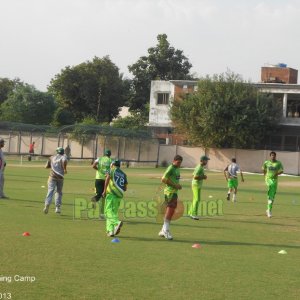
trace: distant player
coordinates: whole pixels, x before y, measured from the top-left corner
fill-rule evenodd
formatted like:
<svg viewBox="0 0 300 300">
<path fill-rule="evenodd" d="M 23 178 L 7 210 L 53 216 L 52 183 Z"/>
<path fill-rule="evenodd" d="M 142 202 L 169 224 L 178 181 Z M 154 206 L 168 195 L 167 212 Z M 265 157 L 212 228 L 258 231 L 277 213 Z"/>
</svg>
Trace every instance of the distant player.
<svg viewBox="0 0 300 300">
<path fill-rule="evenodd" d="M 104 190 L 102 195 L 105 200 L 105 206 L 106 228 L 107 234 L 110 238 L 120 233 L 123 222 L 119 220 L 118 216 L 118 212 L 122 198 L 124 193 L 127 189 L 127 177 L 125 173 L 119 168 L 121 164 L 119 160 L 116 160 L 111 163 L 111 169 L 106 175 Z"/>
<path fill-rule="evenodd" d="M 92 166 L 96 171 L 95 185 L 96 195 L 91 198 L 93 202 L 95 208 L 95 203 L 100 201 L 99 200 L 102 198 L 100 205 L 100 217 L 104 219 L 104 214 L 105 200 L 102 196 L 104 189 L 106 174 L 108 174 L 110 170 L 110 166 L 112 162 L 112 159 L 110 158 L 111 154 L 111 150 L 107 149 L 104 153 L 104 156 L 98 158 L 93 162 Z"/>
<path fill-rule="evenodd" d="M 4 139 L 1 138 L 0 141 L 0 198 L 4 199 L 8 199 L 8 198 L 4 193 L 4 173 L 6 165 L 6 163 L 3 152 L 2 151 L 3 146 L 4 148 L 5 143 Z"/>
<path fill-rule="evenodd" d="M 46 168 L 51 168 L 50 174 L 48 180 L 48 192 L 45 201 L 44 213 L 46 214 L 48 213 L 50 204 L 51 204 L 54 193 L 56 194 L 55 199 L 55 208 L 56 206 L 55 213 L 61 213 L 62 197 L 62 193 L 64 180 L 64 176 L 67 172 L 67 160 L 64 154 L 64 150 L 61 146 L 56 149 L 56 155 L 50 157 L 46 164 Z"/>
<path fill-rule="evenodd" d="M 193 176 L 192 185 L 193 199 L 192 204 L 189 211 L 189 216 L 194 220 L 199 220 L 198 213 L 198 208 L 200 203 L 201 197 L 201 190 L 203 182 L 203 180 L 207 180 L 207 175 L 205 175 L 204 168 L 207 164 L 210 159 L 206 156 L 205 155 L 200 157 L 200 164 L 194 169 Z"/>
<path fill-rule="evenodd" d="M 272 216 L 272 210 L 273 204 L 277 190 L 278 180 L 278 175 L 282 174 L 283 172 L 283 166 L 281 162 L 277 160 L 276 159 L 276 152 L 272 151 L 271 153 L 270 151 L 270 160 L 265 161 L 262 167 L 263 173 L 265 177 L 265 180 L 267 188 L 268 203 L 267 208 L 266 214 L 270 219 Z"/>
<path fill-rule="evenodd" d="M 244 179 L 242 171 L 237 163 L 235 158 L 232 158 L 231 162 L 224 170 L 224 175 L 227 182 L 228 187 L 227 200 L 230 201 L 231 194 L 233 191 L 232 202 L 236 203 L 237 199 L 238 181 L 238 177 L 237 172 L 240 172 L 240 174 L 242 182 L 244 182 Z"/>
<path fill-rule="evenodd" d="M 180 171 L 179 169 L 183 160 L 183 159 L 180 155 L 176 155 L 173 160 L 173 162 L 167 169 L 163 175 L 161 181 L 166 185 L 164 191 L 165 200 L 166 208 L 163 227 L 159 233 L 159 236 L 164 237 L 169 240 L 172 240 L 173 238 L 170 232 L 170 223 L 171 221 L 177 206 L 178 194 L 178 190 L 182 189 L 182 187 L 179 183 L 180 177 Z"/>
</svg>

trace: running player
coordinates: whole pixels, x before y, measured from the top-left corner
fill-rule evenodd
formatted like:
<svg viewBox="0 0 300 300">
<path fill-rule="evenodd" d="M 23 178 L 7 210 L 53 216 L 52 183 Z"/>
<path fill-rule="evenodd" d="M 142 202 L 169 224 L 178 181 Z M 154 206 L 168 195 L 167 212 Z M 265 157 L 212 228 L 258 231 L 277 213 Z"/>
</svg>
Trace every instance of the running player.
<svg viewBox="0 0 300 300">
<path fill-rule="evenodd" d="M 237 198 L 238 180 L 237 172 L 240 172 L 242 182 L 244 182 L 244 179 L 242 171 L 237 163 L 235 158 L 232 158 L 231 162 L 224 170 L 224 175 L 226 179 L 228 187 L 227 200 L 230 201 L 230 197 L 232 192 L 233 192 L 232 202 L 236 203 L 235 202 L 237 201 L 236 196 Z"/>
<path fill-rule="evenodd" d="M 278 175 L 282 174 L 283 172 L 283 166 L 281 162 L 277 160 L 276 159 L 276 152 L 272 151 L 271 153 L 270 151 L 270 160 L 265 161 L 262 167 L 262 168 L 264 175 L 267 188 L 268 203 L 267 208 L 266 214 L 270 219 L 272 216 L 272 210 L 273 204 L 277 190 L 278 180 Z"/>
<path fill-rule="evenodd" d="M 205 175 L 204 170 L 204 168 L 207 164 L 210 159 L 206 155 L 200 157 L 200 164 L 194 169 L 193 176 L 192 185 L 193 199 L 192 204 L 189 211 L 189 216 L 194 220 L 199 220 L 198 213 L 198 208 L 200 203 L 201 197 L 201 190 L 203 182 L 203 180 L 207 180 L 207 175 Z"/>
</svg>

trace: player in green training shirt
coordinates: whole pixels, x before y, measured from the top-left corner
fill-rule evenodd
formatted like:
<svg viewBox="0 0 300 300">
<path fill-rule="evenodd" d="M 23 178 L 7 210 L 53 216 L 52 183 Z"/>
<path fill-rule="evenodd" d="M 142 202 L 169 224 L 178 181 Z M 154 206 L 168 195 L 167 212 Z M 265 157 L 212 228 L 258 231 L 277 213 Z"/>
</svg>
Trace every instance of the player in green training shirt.
<svg viewBox="0 0 300 300">
<path fill-rule="evenodd" d="M 265 181 L 267 186 L 268 204 L 266 213 L 269 218 L 273 217 L 272 216 L 272 212 L 273 202 L 274 202 L 277 189 L 278 181 L 278 175 L 282 174 L 283 172 L 283 166 L 281 162 L 277 160 L 276 159 L 276 154 L 273 150 L 271 153 L 270 151 L 270 160 L 265 161 L 262 167 L 263 172 L 265 177 Z"/>
<path fill-rule="evenodd" d="M 95 207 L 95 203 L 99 201 L 101 199 L 103 191 L 104 191 L 104 187 L 106 176 L 106 175 L 110 170 L 110 166 L 112 162 L 112 159 L 110 158 L 111 154 L 111 150 L 108 149 L 104 151 L 104 156 L 102 157 L 97 158 L 94 162 L 92 166 L 96 171 L 96 175 L 95 184 L 96 195 L 91 198 L 91 199 L 94 204 L 94 209 Z M 102 198 L 100 205 L 100 218 L 104 218 L 104 206 L 105 208 L 104 198 Z"/>
<path fill-rule="evenodd" d="M 210 160 L 211 159 L 206 156 L 205 155 L 200 157 L 200 164 L 194 169 L 193 176 L 192 185 L 193 199 L 192 204 L 189 211 L 189 216 L 194 220 L 199 220 L 198 213 L 198 208 L 200 203 L 201 197 L 201 190 L 203 182 L 203 180 L 207 180 L 207 176 L 205 175 L 204 168 L 207 164 L 208 160 Z"/>
<path fill-rule="evenodd" d="M 166 208 L 164 219 L 164 223 L 162 228 L 158 235 L 165 238 L 169 240 L 173 239 L 169 229 L 171 220 L 173 216 L 177 206 L 177 201 L 178 197 L 177 192 L 183 187 L 179 184 L 180 176 L 180 171 L 179 169 L 181 165 L 183 159 L 180 155 L 176 155 L 173 160 L 173 164 L 169 166 L 163 175 L 161 181 L 166 185 L 164 191 L 165 200 Z"/>
<path fill-rule="evenodd" d="M 105 184 L 104 189 L 102 196 L 105 197 L 105 207 L 106 227 L 107 235 L 111 237 L 116 235 L 120 232 L 123 222 L 119 220 L 118 216 L 118 212 L 121 200 L 122 200 L 124 192 L 127 190 L 127 177 L 125 173 L 120 169 L 120 160 L 116 160 L 112 162 L 110 172 L 106 176 Z"/>
</svg>

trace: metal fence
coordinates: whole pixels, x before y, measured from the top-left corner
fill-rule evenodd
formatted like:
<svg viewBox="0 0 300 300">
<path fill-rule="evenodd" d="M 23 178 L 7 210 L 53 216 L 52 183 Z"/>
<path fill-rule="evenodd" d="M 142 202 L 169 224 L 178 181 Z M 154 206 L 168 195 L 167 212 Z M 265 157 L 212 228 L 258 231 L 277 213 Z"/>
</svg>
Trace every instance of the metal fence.
<svg viewBox="0 0 300 300">
<path fill-rule="evenodd" d="M 3 151 L 8 154 L 17 155 L 29 155 L 29 145 L 33 142 L 35 143 L 34 150 L 34 156 L 49 156 L 54 154 L 57 147 L 61 147 L 65 148 L 68 144 L 71 150 L 71 159 L 93 159 L 103 155 L 105 149 L 110 149 L 112 153 L 112 157 L 122 159 L 120 160 L 131 162 L 153 163 L 156 165 L 158 161 L 159 147 L 158 139 L 136 137 L 116 136 L 106 136 L 95 134 L 89 135 L 89 139 L 82 143 L 72 138 L 70 134 L 66 133 L 61 133 L 57 134 L 53 133 L 30 132 L 22 131 L 17 132 L 0 129 L 0 135 L 6 142 Z"/>
</svg>

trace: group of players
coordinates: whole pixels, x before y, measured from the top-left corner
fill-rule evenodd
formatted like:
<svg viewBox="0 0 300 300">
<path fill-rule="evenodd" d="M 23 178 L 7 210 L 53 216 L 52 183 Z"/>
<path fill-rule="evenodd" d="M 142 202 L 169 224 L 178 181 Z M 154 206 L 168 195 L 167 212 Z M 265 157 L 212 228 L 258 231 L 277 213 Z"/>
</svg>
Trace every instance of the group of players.
<svg viewBox="0 0 300 300">
<path fill-rule="evenodd" d="M 170 229 L 170 224 L 177 206 L 178 194 L 178 190 L 183 189 L 179 182 L 180 180 L 180 167 L 183 160 L 182 156 L 176 155 L 174 158 L 173 162 L 167 169 L 163 175 L 162 182 L 166 185 L 164 191 L 166 208 L 163 225 L 158 235 L 169 240 L 173 239 Z M 278 175 L 283 174 L 283 166 L 281 162 L 276 159 L 276 154 L 273 150 L 270 154 L 270 159 L 265 161 L 262 166 L 262 170 L 264 175 L 267 188 L 267 193 L 268 201 L 266 213 L 267 217 L 271 218 L 273 205 L 277 189 L 278 181 Z M 189 216 L 194 220 L 199 220 L 198 213 L 198 209 L 201 197 L 201 191 L 203 180 L 207 180 L 207 175 L 205 175 L 205 167 L 209 159 L 206 155 L 200 157 L 200 164 L 196 166 L 193 173 L 192 186 L 193 197 L 192 204 L 189 211 Z M 224 173 L 228 186 L 227 200 L 230 200 L 231 194 L 232 192 L 232 201 L 236 202 L 238 183 L 237 173 L 240 172 L 242 181 L 244 181 L 243 174 L 234 157 L 228 166 L 224 169 Z"/>
<path fill-rule="evenodd" d="M 98 158 L 93 162 L 92 166 L 96 171 L 95 188 L 96 194 L 92 198 L 94 209 L 96 204 L 96 203 L 100 201 L 100 216 L 104 219 L 106 219 L 106 227 L 107 235 L 112 237 L 120 233 L 123 222 L 118 219 L 118 212 L 121 200 L 125 191 L 126 191 L 128 182 L 126 174 L 120 169 L 121 163 L 119 160 L 113 160 L 110 158 L 111 154 L 111 150 L 105 150 L 104 156 Z M 43 210 L 45 214 L 47 214 L 55 192 L 56 192 L 55 201 L 55 213 L 61 213 L 62 196 L 62 192 L 64 180 L 64 176 L 67 172 L 67 162 L 68 160 L 65 154 L 65 150 L 61 147 L 56 148 L 56 155 L 51 156 L 47 162 L 46 167 L 51 169 L 48 180 L 48 190 L 45 201 L 45 205 Z"/>
<path fill-rule="evenodd" d="M 111 150 L 105 150 L 104 156 L 98 158 L 93 162 L 92 167 L 96 170 L 95 189 L 96 192 L 92 199 L 94 206 L 99 202 L 100 208 L 100 217 L 106 220 L 106 231 L 108 236 L 112 237 L 120 233 L 123 222 L 119 220 L 118 215 L 119 207 L 128 183 L 126 174 L 120 168 L 121 164 L 119 160 L 111 160 Z M 178 191 L 182 189 L 180 182 L 180 169 L 183 159 L 181 155 L 176 155 L 173 160 L 172 164 L 167 168 L 163 175 L 161 180 L 165 185 L 164 191 L 165 205 L 164 223 L 158 235 L 169 240 L 173 239 L 170 229 L 170 223 L 177 207 Z M 47 214 L 55 191 L 56 189 L 56 197 L 55 201 L 56 213 L 60 213 L 61 200 L 64 174 L 66 174 L 67 160 L 62 147 L 56 149 L 57 154 L 49 158 L 46 167 L 51 169 L 48 184 L 48 192 L 45 201 L 44 213 Z M 269 218 L 272 217 L 272 209 L 277 189 L 278 179 L 278 175 L 283 174 L 283 166 L 281 162 L 276 159 L 276 154 L 273 150 L 270 154 L 270 159 L 265 161 L 262 167 L 267 187 L 267 191 L 268 201 L 266 213 Z M 198 214 L 198 210 L 201 198 L 201 191 L 203 180 L 207 179 L 205 172 L 205 168 L 210 158 L 204 155 L 200 157 L 200 162 L 193 171 L 192 187 L 193 199 L 189 211 L 190 218 L 194 220 L 199 220 Z M 228 186 L 227 200 L 230 200 L 232 193 L 232 201 L 237 202 L 238 174 L 239 171 L 243 182 L 244 180 L 242 171 L 237 163 L 234 157 L 228 166 L 224 169 L 224 173 Z"/>
<path fill-rule="evenodd" d="M 99 201 L 100 209 L 100 216 L 106 220 L 106 229 L 107 235 L 111 237 L 117 235 L 120 231 L 123 224 L 118 217 L 118 213 L 119 207 L 128 183 L 126 174 L 121 169 L 121 161 L 111 159 L 111 151 L 107 149 L 102 157 L 97 158 L 91 166 L 96 170 L 95 189 L 96 193 L 92 198 L 94 205 Z M 178 191 L 182 189 L 180 182 L 180 169 L 183 159 L 181 155 L 176 155 L 173 160 L 172 164 L 167 168 L 163 175 L 161 180 L 165 185 L 164 191 L 165 205 L 164 223 L 158 235 L 169 240 L 173 239 L 170 230 L 170 223 L 177 207 Z M 64 183 L 64 176 L 67 172 L 67 158 L 62 147 L 56 148 L 56 155 L 51 156 L 47 162 L 46 167 L 51 169 L 48 181 L 48 191 L 45 200 L 44 213 L 47 214 L 55 192 L 55 213 L 61 213 L 63 181 Z M 276 159 L 276 154 L 273 150 L 270 154 L 270 159 L 265 161 L 262 166 L 262 170 L 264 175 L 267 188 L 267 207 L 266 214 L 270 219 L 272 216 L 272 210 L 278 183 L 278 176 L 283 173 L 283 166 L 281 162 Z M 194 220 L 199 220 L 198 214 L 198 210 L 201 198 L 201 191 L 203 180 L 207 179 L 205 172 L 205 168 L 210 158 L 204 155 L 200 157 L 200 162 L 193 171 L 192 188 L 193 199 L 189 211 L 190 218 Z M 228 166 L 224 169 L 224 173 L 228 186 L 227 200 L 229 201 L 232 193 L 232 202 L 237 202 L 238 174 L 239 171 L 243 182 L 244 180 L 242 171 L 237 163 L 234 157 Z M 6 198 L 3 191 L 5 160 L 1 148 L 4 148 L 4 140 L 0 138 L 0 198 Z"/>
</svg>

